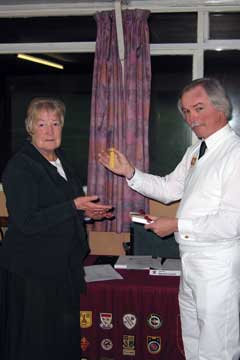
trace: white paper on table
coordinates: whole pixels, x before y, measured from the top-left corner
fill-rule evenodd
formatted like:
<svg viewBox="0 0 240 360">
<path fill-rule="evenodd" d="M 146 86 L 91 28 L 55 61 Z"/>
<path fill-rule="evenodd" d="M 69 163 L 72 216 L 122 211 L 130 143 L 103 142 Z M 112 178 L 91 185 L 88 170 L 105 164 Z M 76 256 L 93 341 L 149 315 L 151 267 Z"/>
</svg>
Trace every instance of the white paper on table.
<svg viewBox="0 0 240 360">
<path fill-rule="evenodd" d="M 151 256 L 138 256 L 134 255 L 134 256 L 121 255 L 118 259 L 114 266 L 117 269 L 143 269 L 148 269 L 152 268 L 157 269 L 161 268 L 161 261 L 162 259 L 160 257 L 154 258 Z"/>
<path fill-rule="evenodd" d="M 100 265 L 96 265 L 86 266 L 84 267 L 85 273 L 85 281 L 88 282 L 101 281 L 112 280 L 123 279 L 123 277 L 115 270 L 114 270 L 112 266 L 108 264 L 102 264 Z"/>
</svg>

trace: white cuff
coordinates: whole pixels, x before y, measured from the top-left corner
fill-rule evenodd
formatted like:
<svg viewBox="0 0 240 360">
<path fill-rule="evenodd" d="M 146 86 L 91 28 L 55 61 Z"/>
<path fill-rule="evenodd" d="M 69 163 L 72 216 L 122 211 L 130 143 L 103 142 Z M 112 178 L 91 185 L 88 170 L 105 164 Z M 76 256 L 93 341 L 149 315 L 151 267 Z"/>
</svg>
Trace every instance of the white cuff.
<svg viewBox="0 0 240 360">
<path fill-rule="evenodd" d="M 192 237 L 193 231 L 193 221 L 190 219 L 178 219 L 178 231 L 181 238 L 186 239 L 190 239 L 188 238 Z"/>
</svg>

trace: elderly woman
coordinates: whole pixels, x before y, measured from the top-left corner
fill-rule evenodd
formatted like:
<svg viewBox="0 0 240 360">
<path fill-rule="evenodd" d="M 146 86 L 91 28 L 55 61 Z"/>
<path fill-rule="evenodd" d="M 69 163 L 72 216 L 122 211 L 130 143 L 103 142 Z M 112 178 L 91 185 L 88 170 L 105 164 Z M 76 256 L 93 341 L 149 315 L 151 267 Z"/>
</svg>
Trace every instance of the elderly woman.
<svg viewBox="0 0 240 360">
<path fill-rule="evenodd" d="M 64 159 L 60 150 L 61 138 L 64 119 L 65 107 L 62 102 L 54 99 L 36 98 L 29 104 L 26 121 L 26 129 L 31 138 L 31 142 L 27 143 L 9 162 L 4 172 L 2 180 L 9 214 L 9 221 L 8 228 L 0 250 L 0 360 L 26 360 L 31 359 L 38 360 L 62 359 L 79 360 L 80 354 L 79 312 L 80 294 L 84 289 L 84 281 L 83 260 L 89 251 L 84 226 L 84 215 L 96 219 L 112 216 L 111 211 L 111 206 L 96 203 L 97 196 L 84 196 L 78 177 Z"/>
</svg>

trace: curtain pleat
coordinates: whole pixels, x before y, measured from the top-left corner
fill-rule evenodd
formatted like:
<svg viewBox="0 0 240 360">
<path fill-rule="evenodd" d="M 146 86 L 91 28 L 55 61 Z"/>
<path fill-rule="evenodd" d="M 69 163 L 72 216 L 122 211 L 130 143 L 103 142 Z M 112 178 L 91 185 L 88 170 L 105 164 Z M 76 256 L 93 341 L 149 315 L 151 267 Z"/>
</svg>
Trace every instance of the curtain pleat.
<svg viewBox="0 0 240 360">
<path fill-rule="evenodd" d="M 100 231 L 128 232 L 130 225 L 129 211 L 137 211 L 141 210 L 148 211 L 148 200 L 139 194 L 129 189 L 124 178 L 113 174 L 101 166 L 97 161 L 97 153 L 110 147 L 114 147 L 124 153 L 133 164 L 141 170 L 148 171 L 149 166 L 148 143 L 148 126 L 150 103 L 151 69 L 149 41 L 149 33 L 147 21 L 150 11 L 140 10 L 124 10 L 123 15 L 123 23 L 125 50 L 124 73 L 124 84 L 118 50 L 115 14 L 113 11 L 96 13 L 97 35 L 93 77 L 90 136 L 88 176 L 88 194 L 97 194 L 102 203 L 114 205 L 115 220 L 106 220 L 94 223 L 93 230 Z"/>
</svg>

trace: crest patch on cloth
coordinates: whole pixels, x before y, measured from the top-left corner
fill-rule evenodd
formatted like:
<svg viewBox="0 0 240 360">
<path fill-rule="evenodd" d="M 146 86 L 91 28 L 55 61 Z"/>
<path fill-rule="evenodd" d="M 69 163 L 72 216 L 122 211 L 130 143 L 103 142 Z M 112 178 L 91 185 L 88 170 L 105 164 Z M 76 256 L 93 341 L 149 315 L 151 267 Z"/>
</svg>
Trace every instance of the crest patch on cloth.
<svg viewBox="0 0 240 360">
<path fill-rule="evenodd" d="M 126 355 L 135 356 L 135 336 L 131 335 L 123 335 L 123 355 Z"/>
<path fill-rule="evenodd" d="M 147 336 L 147 348 L 150 354 L 156 354 L 160 352 L 161 350 L 161 340 L 160 336 Z"/>
<path fill-rule="evenodd" d="M 111 329 L 113 328 L 112 319 L 112 313 L 100 313 L 100 319 L 101 321 L 100 326 L 101 328 L 106 330 L 107 329 Z"/>
<path fill-rule="evenodd" d="M 112 349 L 113 348 L 113 344 L 111 340 L 107 338 L 103 339 L 101 342 L 101 346 L 104 350 L 108 351 Z"/>
<path fill-rule="evenodd" d="M 155 313 L 151 314 L 150 314 L 147 319 L 147 323 L 150 328 L 155 329 L 159 329 L 162 325 L 163 322 L 162 321 L 159 315 Z"/>
<path fill-rule="evenodd" d="M 87 350 L 90 344 L 86 337 L 82 337 L 80 343 L 81 350 L 84 352 Z"/>
<path fill-rule="evenodd" d="M 130 330 L 134 328 L 136 324 L 137 320 L 136 316 L 133 314 L 132 314 L 128 313 L 130 314 L 125 314 L 123 317 L 123 323 L 126 328 Z"/>
<path fill-rule="evenodd" d="M 92 325 L 92 311 L 80 311 L 80 327 L 83 328 L 90 328 Z"/>
</svg>

